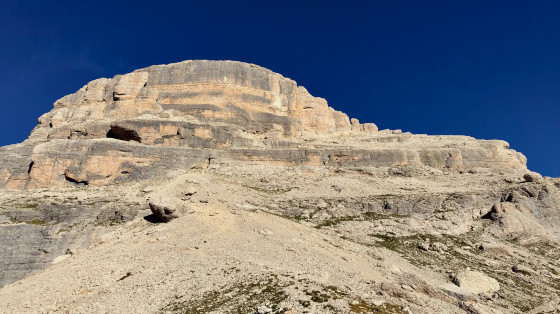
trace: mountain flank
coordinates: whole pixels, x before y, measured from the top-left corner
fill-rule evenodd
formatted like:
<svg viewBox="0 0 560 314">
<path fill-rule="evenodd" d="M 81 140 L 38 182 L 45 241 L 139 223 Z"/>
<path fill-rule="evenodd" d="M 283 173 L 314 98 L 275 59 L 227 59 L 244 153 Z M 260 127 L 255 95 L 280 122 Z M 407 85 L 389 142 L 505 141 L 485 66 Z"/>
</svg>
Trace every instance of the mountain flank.
<svg viewBox="0 0 560 314">
<path fill-rule="evenodd" d="M 527 169 L 525 157 L 501 140 L 479 140 L 466 136 L 435 136 L 380 129 L 373 123 L 363 123 L 329 107 L 324 99 L 313 96 L 292 80 L 258 66 L 241 62 L 196 60 L 145 68 L 109 79 L 94 80 L 75 93 L 56 101 L 52 110 L 40 117 L 36 128 L 25 142 L 0 148 L 0 312 L 5 313 L 347 313 L 555 313 L 560 306 L 560 179 L 544 177 Z"/>
</svg>

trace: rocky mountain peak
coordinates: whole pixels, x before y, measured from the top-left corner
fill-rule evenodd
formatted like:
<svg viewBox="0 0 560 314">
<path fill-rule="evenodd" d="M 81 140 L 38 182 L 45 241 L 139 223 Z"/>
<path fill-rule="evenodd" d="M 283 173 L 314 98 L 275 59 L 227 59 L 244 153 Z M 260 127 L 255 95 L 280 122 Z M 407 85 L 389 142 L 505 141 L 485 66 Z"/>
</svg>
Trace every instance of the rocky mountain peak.
<svg viewBox="0 0 560 314">
<path fill-rule="evenodd" d="M 39 127 L 47 126 L 56 130 L 49 130 L 49 138 L 64 138 L 72 135 L 86 137 L 96 137 L 107 129 L 107 123 L 127 119 L 159 120 L 188 121 L 203 124 L 218 122 L 243 127 L 245 132 L 292 137 L 304 131 L 326 133 L 350 127 L 350 121 L 346 115 L 329 107 L 324 99 L 311 96 L 303 87 L 297 86 L 296 82 L 271 71 L 255 65 L 240 62 L 196 60 L 166 65 L 153 66 L 109 79 L 100 79 L 92 81 L 78 91 L 55 102 L 55 109 L 39 118 Z M 84 128 L 97 123 L 99 128 L 89 133 Z"/>
<path fill-rule="evenodd" d="M 147 67 L 128 74 L 94 80 L 76 92 L 55 102 L 53 109 L 39 118 L 39 123 L 25 142 L 0 148 L 0 313 L 113 313 L 551 313 L 560 307 L 560 179 L 548 178 L 527 170 L 526 158 L 501 140 L 479 140 L 466 136 L 412 134 L 398 130 L 379 130 L 375 124 L 361 122 L 329 107 L 325 100 L 311 95 L 292 80 L 258 66 L 239 62 L 199 60 Z"/>
</svg>

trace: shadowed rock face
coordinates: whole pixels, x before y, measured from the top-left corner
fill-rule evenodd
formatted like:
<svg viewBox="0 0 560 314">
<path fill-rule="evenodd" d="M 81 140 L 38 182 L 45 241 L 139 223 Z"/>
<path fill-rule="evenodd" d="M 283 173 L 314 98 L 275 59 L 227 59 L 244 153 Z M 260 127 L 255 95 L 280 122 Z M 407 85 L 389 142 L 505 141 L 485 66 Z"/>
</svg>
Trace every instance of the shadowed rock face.
<svg viewBox="0 0 560 314">
<path fill-rule="evenodd" d="M 66 96 L 55 102 L 54 109 L 39 118 L 39 123 L 26 142 L 0 149 L 0 188 L 28 189 L 77 184 L 105 185 L 117 181 L 147 178 L 165 169 L 170 170 L 196 166 L 212 157 L 218 162 L 269 163 L 291 165 L 329 165 L 387 167 L 410 164 L 457 171 L 479 168 L 504 169 L 525 169 L 525 158 L 520 154 L 508 149 L 508 144 L 501 141 L 479 141 L 466 137 L 430 137 L 386 130 L 379 133 L 374 123 L 363 124 L 328 106 L 324 99 L 311 96 L 307 91 L 292 80 L 255 65 L 230 61 L 187 61 L 174 64 L 153 66 L 109 79 L 102 78 L 89 83 L 74 94 Z"/>
</svg>

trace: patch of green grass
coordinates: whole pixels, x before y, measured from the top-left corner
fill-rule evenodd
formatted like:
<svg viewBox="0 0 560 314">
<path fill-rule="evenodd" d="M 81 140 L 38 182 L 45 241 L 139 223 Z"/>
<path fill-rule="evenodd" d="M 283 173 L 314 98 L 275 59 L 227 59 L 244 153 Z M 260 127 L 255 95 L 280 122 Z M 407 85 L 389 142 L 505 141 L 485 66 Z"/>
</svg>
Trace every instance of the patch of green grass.
<svg viewBox="0 0 560 314">
<path fill-rule="evenodd" d="M 352 298 L 349 294 L 342 291 L 335 286 L 325 286 L 323 291 L 314 290 L 310 292 L 306 292 L 307 296 L 311 296 L 311 300 L 316 303 L 325 303 L 332 299 L 345 299 L 349 301 L 350 305 L 350 313 L 370 313 L 393 314 L 400 314 L 405 313 L 403 306 L 386 303 L 379 305 L 371 304 L 360 298 Z M 334 311 L 335 309 L 331 305 L 327 304 L 322 307 Z"/>
<path fill-rule="evenodd" d="M 285 216 L 283 217 L 288 217 L 288 218 L 299 222 L 302 221 L 309 221 L 309 218 L 305 217 L 301 215 L 297 215 L 295 216 Z"/>
<path fill-rule="evenodd" d="M 93 225 L 97 227 L 108 227 L 121 225 L 123 223 L 121 220 L 115 219 L 111 219 L 107 220 L 104 220 L 96 221 Z"/>
<path fill-rule="evenodd" d="M 454 248 L 460 248 L 467 245 L 467 240 L 460 237 L 449 235 L 442 235 L 420 234 L 401 237 L 385 235 L 370 234 L 370 236 L 379 240 L 373 245 L 383 247 L 401 254 L 406 259 L 413 264 L 417 266 L 425 266 L 441 264 L 443 262 L 450 268 L 460 269 L 463 267 L 471 267 L 484 265 L 479 261 L 467 255 L 463 255 L 455 251 Z M 426 241 L 432 243 L 444 243 L 448 248 L 445 252 L 440 254 L 433 252 L 425 252 L 419 248 L 419 244 Z M 473 248 L 470 253 L 477 255 L 482 253 L 479 249 Z M 476 235 L 464 236 L 474 240 L 478 239 Z"/>
<path fill-rule="evenodd" d="M 270 276 L 268 279 L 242 282 L 236 284 L 222 289 L 209 291 L 191 300 L 179 301 L 171 302 L 157 313 L 177 313 L 192 314 L 216 312 L 225 313 L 238 314 L 253 313 L 257 307 L 265 303 L 270 303 L 274 313 L 283 313 L 288 310 L 278 308 L 278 304 L 289 297 L 283 289 L 285 286 L 280 284 L 276 276 Z"/>
<path fill-rule="evenodd" d="M 316 224 L 315 228 L 320 229 L 324 227 L 332 227 L 337 225 L 343 222 L 352 221 L 361 221 L 359 222 L 368 221 L 372 221 L 384 219 L 388 219 L 405 218 L 410 217 L 409 215 L 389 214 L 380 213 L 376 212 L 367 212 L 360 215 L 354 216 L 346 216 L 333 218 L 322 221 Z"/>
<path fill-rule="evenodd" d="M 315 290 L 314 290 L 310 292 L 306 292 L 307 295 L 310 296 L 312 301 L 317 303 L 321 303 L 328 302 L 331 297 L 331 296 L 323 292 Z"/>
<path fill-rule="evenodd" d="M 25 221 L 26 224 L 37 225 L 47 225 L 47 222 L 43 220 L 39 219 L 34 219 L 30 221 Z"/>
<path fill-rule="evenodd" d="M 343 217 L 334 218 L 322 221 L 313 227 L 317 228 L 315 229 L 320 229 L 324 227 L 330 227 L 335 226 L 343 222 L 350 221 L 354 221 L 360 218 L 353 216 L 345 216 Z"/>
<path fill-rule="evenodd" d="M 367 212 L 362 215 L 365 217 L 365 220 L 370 221 L 382 219 L 386 219 L 405 218 L 410 218 L 410 215 L 400 214 L 392 214 L 373 212 Z"/>
<path fill-rule="evenodd" d="M 26 224 L 43 226 L 49 225 L 46 221 L 39 219 L 35 219 L 27 221 L 22 221 L 12 218 L 11 221 L 13 223 L 24 223 Z"/>
<path fill-rule="evenodd" d="M 530 251 L 540 256 L 543 256 L 551 259 L 555 261 L 560 261 L 560 246 L 550 241 L 538 241 L 523 245 L 523 246 Z"/>
<path fill-rule="evenodd" d="M 396 252 L 416 266 L 433 268 L 441 271 L 442 269 L 454 271 L 466 269 L 467 267 L 473 270 L 482 272 L 497 280 L 501 286 L 499 293 L 507 302 L 522 312 L 526 312 L 539 306 L 551 297 L 550 287 L 560 292 L 560 280 L 535 277 L 530 278 L 512 271 L 503 271 L 501 263 L 491 264 L 484 262 L 488 260 L 494 260 L 496 256 L 484 250 L 473 248 L 464 252 L 458 251 L 453 248 L 461 248 L 469 243 L 477 243 L 480 235 L 472 232 L 461 236 L 443 235 L 416 235 L 404 237 L 371 234 L 370 236 L 375 237 L 378 241 L 373 244 Z M 418 248 L 418 243 L 427 241 L 433 243 L 437 242 L 445 244 L 448 248 L 444 253 L 426 252 Z M 535 246 L 531 248 L 536 252 L 540 252 L 544 254 L 544 250 L 548 250 L 550 256 L 551 243 L 545 243 L 541 247 Z M 507 255 L 507 263 L 513 265 L 522 261 L 514 257 Z"/>
</svg>

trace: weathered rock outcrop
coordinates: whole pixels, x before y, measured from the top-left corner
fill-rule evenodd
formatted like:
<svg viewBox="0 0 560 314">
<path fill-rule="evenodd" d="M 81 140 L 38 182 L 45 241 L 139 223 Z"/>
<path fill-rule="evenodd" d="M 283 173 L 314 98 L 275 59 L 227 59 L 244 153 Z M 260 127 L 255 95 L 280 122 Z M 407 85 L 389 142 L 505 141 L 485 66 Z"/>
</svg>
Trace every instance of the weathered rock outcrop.
<svg viewBox="0 0 560 314">
<path fill-rule="evenodd" d="M 157 220 L 161 221 L 166 223 L 176 218 L 178 218 L 178 216 L 175 212 L 176 210 L 165 206 L 157 205 L 153 203 L 149 203 L 149 206 L 153 214 Z"/>
<path fill-rule="evenodd" d="M 500 289 L 499 283 L 494 279 L 482 273 L 474 271 L 462 271 L 454 276 L 453 281 L 460 287 L 468 291 L 473 294 L 487 293 L 491 293 L 496 292 Z"/>
<path fill-rule="evenodd" d="M 292 80 L 255 65 L 229 61 L 186 61 L 181 63 L 153 66 L 109 79 L 99 79 L 89 83 L 78 91 L 55 102 L 54 109 L 39 118 L 39 123 L 26 142 L 0 149 L 0 187 L 22 189 L 42 188 L 74 184 L 104 185 L 120 181 L 147 178 L 163 171 L 199 166 L 212 160 L 218 162 L 269 163 L 289 165 L 326 165 L 388 167 L 402 165 L 427 166 L 441 170 L 462 171 L 478 168 L 524 170 L 526 161 L 523 155 L 508 149 L 508 143 L 501 141 L 480 141 L 467 137 L 432 136 L 418 135 L 387 130 L 379 132 L 373 123 L 360 124 L 357 119 L 350 120 L 345 114 L 329 107 L 324 99 L 314 97 Z"/>
</svg>

